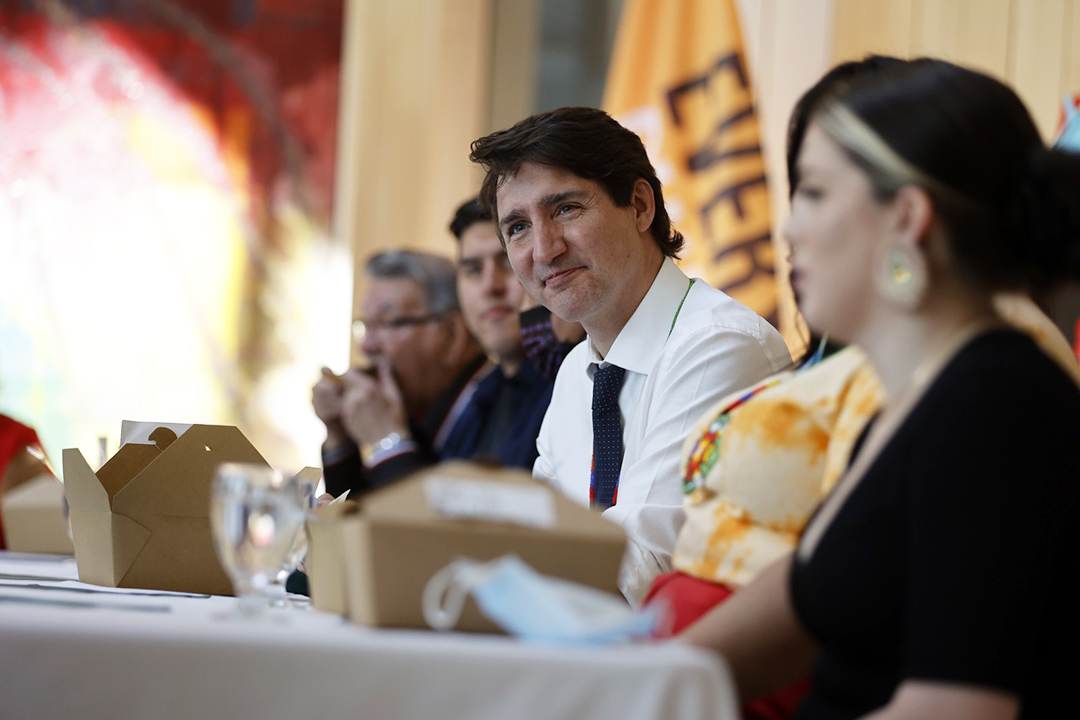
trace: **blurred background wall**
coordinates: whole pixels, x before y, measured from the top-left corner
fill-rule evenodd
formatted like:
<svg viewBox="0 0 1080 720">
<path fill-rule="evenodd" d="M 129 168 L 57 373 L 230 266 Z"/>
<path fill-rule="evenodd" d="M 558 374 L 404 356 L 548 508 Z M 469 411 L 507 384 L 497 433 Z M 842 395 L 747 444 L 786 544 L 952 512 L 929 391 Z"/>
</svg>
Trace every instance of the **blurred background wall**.
<svg viewBox="0 0 1080 720">
<path fill-rule="evenodd" d="M 323 363 L 341 372 L 354 358 L 349 332 L 365 288 L 358 268 L 377 249 L 406 246 L 452 255 L 455 248 L 446 228 L 454 207 L 478 189 L 481 175 L 467 160 L 469 142 L 537 111 L 568 105 L 600 106 L 624 0 L 0 0 L 0 319 L 0 410 L 37 427 L 51 456 L 72 445 L 94 458 L 103 435 L 114 452 L 121 419 L 237 423 L 272 463 L 288 468 L 319 462 L 320 426 L 309 409 L 309 393 Z M 761 132 L 784 334 L 797 350 L 801 331 L 786 288 L 783 246 L 775 236 L 786 216 L 787 194 L 783 156 L 787 116 L 797 96 L 835 62 L 868 54 L 937 55 L 989 71 L 1016 86 L 1049 139 L 1060 121 L 1062 96 L 1080 91 L 1080 0 L 735 0 Z"/>
<path fill-rule="evenodd" d="M 445 225 L 455 201 L 479 186 L 479 175 L 464 161 L 469 140 L 535 112 L 573 104 L 600 106 L 623 1 L 613 0 L 403 0 L 391 14 L 376 0 L 351 0 L 346 42 L 369 49 L 353 66 L 361 80 L 344 85 L 345 96 L 356 91 L 362 98 L 345 104 L 342 132 L 354 127 L 353 146 L 343 156 L 342 173 L 363 176 L 364 181 L 343 179 L 338 188 L 354 201 L 381 198 L 376 207 L 343 221 L 341 232 L 351 238 L 359 262 L 374 249 L 405 242 L 446 251 Z M 782 227 L 788 202 L 783 153 L 787 118 L 796 98 L 832 64 L 876 52 L 904 56 L 931 54 L 980 68 L 1009 82 L 1021 93 L 1048 140 L 1060 122 L 1062 95 L 1080 92 L 1080 0 L 735 0 L 760 121 L 774 230 Z M 785 282 L 784 249 L 775 253 L 781 294 L 780 322 L 791 345 L 798 346 L 799 326 Z M 409 38 L 409 62 L 386 63 L 389 38 Z M 410 108 L 430 129 L 425 137 L 397 113 Z M 395 108 L 376 121 L 364 114 L 363 107 Z M 381 196 L 355 183 L 369 182 L 376 167 Z M 397 153 L 408 146 L 411 158 L 428 157 L 423 167 Z M 381 132 L 369 132 L 370 122 L 383 122 Z M 448 141 L 431 153 L 436 138 Z M 457 90 L 446 92 L 447 81 Z M 359 281 L 356 298 L 364 291 Z"/>
<path fill-rule="evenodd" d="M 122 420 L 237 424 L 268 457 L 287 468 L 309 460 L 321 437 L 306 398 L 320 362 L 347 355 L 353 254 L 331 232 L 343 12 L 342 0 L 5 0 L 0 6 L 0 410 L 36 427 L 49 455 L 58 462 L 62 448 L 78 446 L 89 459 L 116 452 Z"/>
</svg>

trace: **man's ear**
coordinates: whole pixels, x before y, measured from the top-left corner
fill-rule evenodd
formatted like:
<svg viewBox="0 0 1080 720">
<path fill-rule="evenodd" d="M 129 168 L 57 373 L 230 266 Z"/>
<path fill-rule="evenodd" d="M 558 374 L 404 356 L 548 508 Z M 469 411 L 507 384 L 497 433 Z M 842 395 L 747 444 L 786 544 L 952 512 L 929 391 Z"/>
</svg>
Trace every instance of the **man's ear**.
<svg viewBox="0 0 1080 720">
<path fill-rule="evenodd" d="M 635 212 L 636 227 L 639 232 L 648 232 L 655 216 L 656 208 L 656 201 L 652 186 L 643 178 L 638 178 L 635 182 L 631 199 L 631 206 Z"/>
</svg>

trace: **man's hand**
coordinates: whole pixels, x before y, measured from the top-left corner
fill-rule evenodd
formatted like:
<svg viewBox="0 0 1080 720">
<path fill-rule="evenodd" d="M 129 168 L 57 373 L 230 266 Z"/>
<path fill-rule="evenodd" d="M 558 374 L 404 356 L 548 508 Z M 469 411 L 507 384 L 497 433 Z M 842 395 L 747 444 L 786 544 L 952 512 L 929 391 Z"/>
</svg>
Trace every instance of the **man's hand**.
<svg viewBox="0 0 1080 720">
<path fill-rule="evenodd" d="M 327 439 L 324 447 L 328 449 L 336 448 L 351 441 L 342 422 L 342 412 L 345 387 L 343 378 L 334 374 L 330 369 L 322 367 L 322 376 L 312 389 L 312 403 L 316 416 L 326 425 L 327 433 Z"/>
<path fill-rule="evenodd" d="M 316 416 L 327 425 L 340 422 L 342 411 L 342 401 L 344 393 L 344 386 L 343 379 L 332 372 L 329 368 L 323 367 L 321 379 L 314 385 L 312 392 L 312 403 Z"/>
<path fill-rule="evenodd" d="M 344 377 L 344 393 L 341 412 L 341 421 L 350 437 L 360 446 L 374 444 L 394 432 L 406 437 L 409 433 L 405 407 L 401 394 L 388 364 L 382 361 L 378 366 L 377 376 L 373 377 L 358 370 L 350 370 Z"/>
</svg>

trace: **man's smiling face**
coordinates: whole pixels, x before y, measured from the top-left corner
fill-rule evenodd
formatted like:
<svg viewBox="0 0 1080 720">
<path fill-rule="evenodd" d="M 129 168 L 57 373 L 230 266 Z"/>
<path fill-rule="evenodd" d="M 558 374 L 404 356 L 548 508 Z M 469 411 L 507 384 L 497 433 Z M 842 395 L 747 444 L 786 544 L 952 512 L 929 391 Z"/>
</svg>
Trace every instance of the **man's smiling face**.
<svg viewBox="0 0 1080 720">
<path fill-rule="evenodd" d="M 504 180 L 496 192 L 498 224 L 512 267 L 528 292 L 562 319 L 581 322 L 590 333 L 600 327 L 619 329 L 628 319 L 653 280 L 661 258 L 660 250 L 648 231 L 653 216 L 652 192 L 646 180 L 639 180 L 629 206 L 617 207 L 602 185 L 558 167 L 526 163 L 512 176 Z"/>
</svg>

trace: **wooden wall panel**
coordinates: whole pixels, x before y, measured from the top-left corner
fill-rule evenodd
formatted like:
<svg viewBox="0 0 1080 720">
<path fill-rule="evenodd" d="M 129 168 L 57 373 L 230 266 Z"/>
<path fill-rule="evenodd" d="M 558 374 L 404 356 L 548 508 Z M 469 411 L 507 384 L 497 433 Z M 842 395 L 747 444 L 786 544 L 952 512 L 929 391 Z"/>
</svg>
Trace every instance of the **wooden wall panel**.
<svg viewBox="0 0 1080 720">
<path fill-rule="evenodd" d="M 955 58 L 956 62 L 977 68 L 1001 78 L 1007 78 L 1007 63 L 1009 40 L 1009 32 L 1012 0 L 963 0 L 960 5 L 959 12 L 957 47 Z M 933 0 L 922 0 L 927 4 L 932 4 Z"/>
<path fill-rule="evenodd" d="M 749 64 L 753 67 L 752 74 L 763 72 L 763 67 L 771 62 L 771 47 L 764 46 L 769 40 L 765 34 L 770 31 L 770 24 L 766 19 L 766 13 L 770 19 L 774 16 L 776 1 L 772 0 L 737 0 L 736 9 L 739 19 L 741 31 Z"/>
<path fill-rule="evenodd" d="M 1061 96 L 1068 90 L 1076 91 L 1080 60 L 1073 48 L 1080 40 L 1080 6 L 1077 0 L 835 0 L 833 60 L 837 62 L 861 57 L 871 52 L 908 57 L 922 55 L 936 56 L 986 71 L 1010 83 L 1026 102 L 1043 136 L 1050 138 L 1057 125 Z"/>
<path fill-rule="evenodd" d="M 1080 95 L 1080 0 L 1067 0 L 1067 14 L 1066 18 L 1068 31 L 1066 37 L 1066 51 L 1063 74 L 1063 86 L 1060 94 Z"/>
<path fill-rule="evenodd" d="M 1044 137 L 1049 139 L 1056 128 L 1061 97 L 1066 85 L 1064 76 L 1066 45 L 1066 38 L 1073 36 L 1073 29 L 1066 21 L 1067 0 L 1014 0 L 1011 15 L 1007 78 L 1027 105 Z"/>
<path fill-rule="evenodd" d="M 763 108 L 765 147 L 771 192 L 771 202 L 777 247 L 777 273 L 784 280 L 780 285 L 780 325 L 794 353 L 803 351 L 801 341 L 808 335 L 805 326 L 795 307 L 794 296 L 786 279 L 790 270 L 787 259 L 789 250 L 781 235 L 789 214 L 789 193 L 786 164 L 787 127 L 791 112 L 798 98 L 834 64 L 831 51 L 834 34 L 833 20 L 835 12 L 835 0 L 775 0 L 772 53 L 772 82 L 767 107 Z"/>
<path fill-rule="evenodd" d="M 870 53 L 904 56 L 911 54 L 915 0 L 835 0 L 833 47 L 833 57 L 836 62 L 861 58 Z"/>
<path fill-rule="evenodd" d="M 939 57 L 982 70 L 1003 79 L 1007 77 L 1007 64 L 1011 10 L 1011 0 L 915 0 L 913 11 L 913 28 L 910 55 Z"/>
<path fill-rule="evenodd" d="M 783 152 L 787 117 L 795 98 L 832 64 L 874 53 L 908 56 L 927 55 L 941 57 L 985 71 L 1010 83 L 1024 99 L 1044 136 L 1049 140 L 1058 124 L 1062 94 L 1080 91 L 1080 0 L 836 0 L 826 3 L 791 0 L 739 0 L 750 63 L 758 98 L 774 220 L 778 237 L 788 210 Z M 777 258 L 787 256 L 780 240 Z"/>
<path fill-rule="evenodd" d="M 912 10 L 912 29 L 911 46 L 905 54 L 941 57 L 955 59 L 958 53 L 961 33 L 961 10 L 964 0 L 915 0 Z"/>
<path fill-rule="evenodd" d="M 367 258 L 378 250 L 403 246 L 452 255 L 455 248 L 446 228 L 453 209 L 479 187 L 480 174 L 467 159 L 469 143 L 487 130 L 490 120 L 492 0 L 347 0 L 344 60 L 342 78 L 338 177 L 335 198 L 335 231 L 354 250 L 354 313 L 365 290 L 362 269 Z"/>
<path fill-rule="evenodd" d="M 787 122 L 795 102 L 832 64 L 832 39 L 834 0 L 741 0 L 737 3 L 758 111 L 770 198 L 770 208 L 774 232 L 776 266 L 780 296 L 779 310 L 781 331 L 794 353 L 802 352 L 805 328 L 796 311 L 792 294 L 786 280 L 789 270 L 787 261 L 788 249 L 782 238 L 782 230 L 788 215 L 788 192 L 785 155 Z"/>
<path fill-rule="evenodd" d="M 354 246 L 358 269 L 371 251 L 404 244 L 451 252 L 444 227 L 454 204 L 476 189 L 480 176 L 466 161 L 467 143 L 484 132 L 508 125 L 534 109 L 539 0 L 347 0 L 336 209 L 336 233 Z M 787 120 L 795 99 L 834 63 L 874 52 L 904 56 L 935 55 L 991 72 L 1017 87 L 1047 139 L 1057 127 L 1062 94 L 1080 91 L 1080 0 L 737 0 L 759 112 L 781 275 L 786 254 L 779 236 L 787 215 L 787 189 L 784 156 Z M 782 307 L 782 325 L 792 326 L 793 309 L 786 318 Z M 356 297 L 362 292 L 362 276 L 358 271 Z"/>
<path fill-rule="evenodd" d="M 468 160 L 470 143 L 487 132 L 490 120 L 492 0 L 453 0 L 439 3 L 442 15 L 437 24 L 439 31 L 439 51 L 430 58 L 434 86 L 431 90 L 432 105 L 425 108 L 425 130 L 429 137 L 428 153 L 435 161 L 425 176 L 428 186 L 425 194 L 427 218 L 422 228 L 427 246 L 442 254 L 455 255 L 457 246 L 448 228 L 454 209 L 479 190 L 483 176 L 479 168 Z"/>
<path fill-rule="evenodd" d="M 492 36 L 493 52 L 490 113 L 486 132 L 507 128 L 531 114 L 535 109 L 537 89 L 537 75 L 540 15 L 540 0 L 494 0 L 494 16 Z"/>
</svg>

